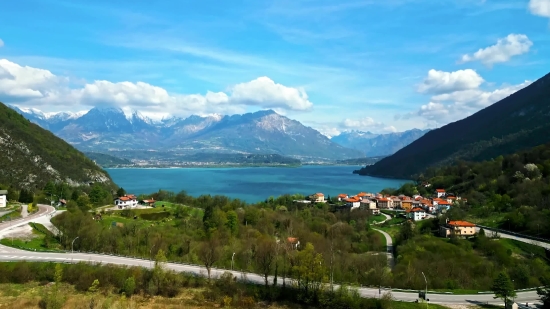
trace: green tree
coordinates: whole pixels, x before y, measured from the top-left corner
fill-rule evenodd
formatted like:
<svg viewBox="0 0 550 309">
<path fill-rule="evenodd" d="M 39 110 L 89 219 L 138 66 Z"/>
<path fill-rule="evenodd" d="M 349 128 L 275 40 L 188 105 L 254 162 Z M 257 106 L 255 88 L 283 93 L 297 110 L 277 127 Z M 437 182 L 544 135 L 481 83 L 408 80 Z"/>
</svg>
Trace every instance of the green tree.
<svg viewBox="0 0 550 309">
<path fill-rule="evenodd" d="M 88 211 L 90 208 L 90 201 L 89 197 L 85 195 L 80 195 L 76 201 L 76 202 L 79 208 L 84 211 Z"/>
<path fill-rule="evenodd" d="M 272 270 L 276 261 L 277 249 L 277 245 L 275 241 L 268 236 L 264 236 L 258 240 L 257 246 L 255 251 L 255 255 L 254 257 L 259 269 L 264 276 L 265 284 L 266 288 L 268 285 L 268 277 Z"/>
<path fill-rule="evenodd" d="M 227 219 L 226 224 L 227 227 L 230 231 L 233 236 L 237 235 L 239 226 L 238 221 L 238 217 L 236 212 L 232 210 L 231 210 L 227 212 L 226 219 Z"/>
<path fill-rule="evenodd" d="M 61 309 L 66 301 L 64 294 L 60 292 L 60 287 L 63 277 L 63 271 L 62 264 L 56 264 L 55 269 L 54 277 L 55 283 L 52 287 L 51 290 L 47 291 L 40 301 L 39 304 L 41 308 L 52 309 Z"/>
<path fill-rule="evenodd" d="M 125 192 L 124 188 L 120 187 L 117 191 L 117 195 L 118 197 L 122 197 L 122 196 L 126 195 L 126 190 Z"/>
<path fill-rule="evenodd" d="M 74 190 L 73 191 L 71 195 L 71 198 L 70 199 L 74 201 L 77 201 L 80 195 L 78 190 L 76 189 Z"/>
<path fill-rule="evenodd" d="M 25 189 L 21 189 L 20 194 L 19 192 L 19 197 L 18 201 L 22 203 L 32 203 L 34 199 L 34 194 L 29 190 Z"/>
<path fill-rule="evenodd" d="M 301 291 L 305 301 L 309 301 L 314 300 L 317 296 L 322 284 L 325 280 L 325 268 L 322 263 L 323 259 L 321 254 L 316 253 L 314 247 L 311 243 L 307 243 L 304 249 L 297 254 L 295 264 L 292 269 L 297 278 L 298 289 Z"/>
<path fill-rule="evenodd" d="M 124 281 L 123 292 L 124 292 L 126 296 L 130 296 L 134 294 L 136 287 L 136 285 L 134 277 L 129 277 Z"/>
<path fill-rule="evenodd" d="M 91 191 L 89 195 L 89 199 L 92 204 L 96 205 L 96 206 L 101 204 L 109 194 L 99 183 L 95 183 L 93 186 Z"/>
<path fill-rule="evenodd" d="M 203 220 L 203 226 L 206 233 L 210 233 L 212 228 L 214 227 L 213 216 L 214 218 L 214 209 L 212 205 L 208 205 L 205 209 L 204 211 Z"/>
<path fill-rule="evenodd" d="M 165 264 L 167 260 L 166 256 L 163 250 L 161 248 L 157 253 L 155 257 L 155 264 L 153 270 L 152 279 L 150 289 L 150 291 L 155 292 L 152 294 L 160 295 L 165 282 L 167 273 L 165 268 Z"/>
<path fill-rule="evenodd" d="M 505 306 L 509 305 L 508 304 L 508 300 L 516 296 L 516 291 L 515 293 L 514 287 L 508 275 L 504 272 L 500 272 L 493 282 L 492 290 L 496 296 L 493 298 L 500 298 L 505 302 Z"/>
</svg>

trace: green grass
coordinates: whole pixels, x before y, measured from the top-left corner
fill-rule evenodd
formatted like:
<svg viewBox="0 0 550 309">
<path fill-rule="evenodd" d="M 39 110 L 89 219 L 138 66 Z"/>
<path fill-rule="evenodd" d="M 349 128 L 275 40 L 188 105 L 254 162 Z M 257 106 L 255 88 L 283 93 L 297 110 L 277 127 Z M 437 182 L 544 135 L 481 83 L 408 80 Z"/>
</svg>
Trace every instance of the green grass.
<svg viewBox="0 0 550 309">
<path fill-rule="evenodd" d="M 17 207 L 16 208 L 13 212 L 6 214 L 1 217 L 0 218 L 0 222 L 5 221 L 7 221 L 16 219 L 21 218 L 21 206 Z"/>
<path fill-rule="evenodd" d="M 391 307 L 393 309 L 425 309 L 427 304 L 421 303 L 407 302 L 396 301 L 392 302 Z M 447 309 L 448 307 L 436 304 L 431 304 L 430 302 L 429 307 L 429 308 L 434 309 Z"/>
<path fill-rule="evenodd" d="M 387 218 L 383 215 L 376 215 L 374 216 L 369 216 L 368 220 L 370 225 L 371 224 L 372 224 L 384 221 Z"/>
<path fill-rule="evenodd" d="M 46 246 L 45 240 L 47 235 L 54 235 L 42 225 L 37 223 L 28 223 L 33 228 L 32 233 L 33 234 L 32 238 L 26 239 L 8 238 L 4 238 L 0 240 L 0 244 L 4 245 L 30 251 L 62 252 L 59 248 L 60 248 L 59 244 L 55 238 L 49 237 L 50 246 Z"/>
<path fill-rule="evenodd" d="M 407 219 L 403 217 L 395 217 L 385 222 L 384 225 L 395 225 L 400 224 L 406 221 Z"/>
<path fill-rule="evenodd" d="M 385 226 L 385 224 L 381 225 L 383 226 L 378 226 L 377 228 L 389 234 L 392 238 L 392 239 L 396 239 L 395 238 L 399 232 L 400 228 L 399 226 Z"/>
<path fill-rule="evenodd" d="M 485 291 L 474 290 L 464 289 L 433 289 L 432 291 L 444 293 L 442 292 L 450 292 L 457 295 L 465 295 L 478 294 L 478 292 L 487 292 Z M 430 290 L 428 290 L 428 294 L 430 293 Z"/>
<path fill-rule="evenodd" d="M 506 248 L 510 249 L 513 253 L 517 254 L 529 259 L 532 258 L 537 257 L 548 262 L 550 262 L 546 255 L 545 248 L 541 247 L 511 239 L 500 238 L 498 241 L 503 244 Z"/>
</svg>

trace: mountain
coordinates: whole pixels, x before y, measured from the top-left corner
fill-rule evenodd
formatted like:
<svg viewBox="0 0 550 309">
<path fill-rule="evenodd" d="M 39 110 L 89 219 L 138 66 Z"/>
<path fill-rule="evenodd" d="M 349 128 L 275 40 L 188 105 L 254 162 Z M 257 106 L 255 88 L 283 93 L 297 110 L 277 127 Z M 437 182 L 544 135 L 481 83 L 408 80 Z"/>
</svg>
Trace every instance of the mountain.
<svg viewBox="0 0 550 309">
<path fill-rule="evenodd" d="M 387 156 L 396 152 L 400 149 L 408 145 L 428 132 L 429 130 L 412 129 L 407 131 L 401 132 L 382 134 L 374 134 L 370 132 L 364 132 L 355 130 L 351 131 L 343 132 L 339 135 L 332 137 L 331 140 L 345 147 L 362 151 L 367 157 Z"/>
<path fill-rule="evenodd" d="M 432 131 L 392 155 L 372 165 L 355 172 L 359 174 L 385 177 L 408 178 L 422 172 L 428 167 L 446 165 L 460 160 L 481 161 L 502 155 L 509 154 L 550 142 L 550 73 L 527 87 L 488 107 L 464 119 L 454 122 Z"/>
<path fill-rule="evenodd" d="M 276 154 L 306 160 L 331 160 L 363 157 L 365 155 L 357 150 L 347 148 L 335 143 L 317 131 L 298 122 L 278 114 L 271 110 L 267 110 L 244 114 L 227 116 L 221 115 L 200 116 L 194 115 L 187 118 L 171 117 L 155 122 L 136 111 L 127 116 L 121 108 L 105 107 L 95 107 L 83 115 L 77 117 L 59 116 L 34 116 L 40 112 L 35 110 L 31 113 L 27 110 L 12 107 L 25 117 L 45 128 L 50 128 L 55 134 L 83 151 L 104 153 L 135 150 L 137 151 L 150 150 L 188 154 L 211 152 L 215 153 Z"/>
<path fill-rule="evenodd" d="M 62 181 L 74 186 L 89 184 L 91 182 L 98 182 L 113 185 L 109 175 L 92 161 L 67 143 L 50 132 L 24 118 L 15 111 L 0 102 L 0 144 L 2 148 L 0 155 L 0 183 L 18 188 L 26 187 L 31 188 L 41 188 L 49 181 Z M 42 115 L 34 111 L 34 115 L 40 120 Z"/>
<path fill-rule="evenodd" d="M 104 168 L 112 167 L 125 166 L 133 166 L 134 164 L 132 161 L 125 159 L 106 154 L 93 152 L 84 152 L 84 153 L 88 158 L 92 160 L 98 165 Z"/>
</svg>

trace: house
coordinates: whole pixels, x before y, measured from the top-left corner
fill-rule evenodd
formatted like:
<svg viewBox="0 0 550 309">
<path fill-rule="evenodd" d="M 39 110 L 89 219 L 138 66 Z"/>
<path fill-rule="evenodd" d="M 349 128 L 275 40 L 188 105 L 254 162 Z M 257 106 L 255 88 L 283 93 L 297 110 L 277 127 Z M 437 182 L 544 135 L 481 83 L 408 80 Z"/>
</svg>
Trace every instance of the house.
<svg viewBox="0 0 550 309">
<path fill-rule="evenodd" d="M 391 199 L 393 208 L 396 208 L 401 209 L 402 207 L 402 202 L 400 198 L 396 197 L 392 197 Z"/>
<path fill-rule="evenodd" d="M 431 202 L 433 201 L 427 200 L 423 200 L 421 201 L 420 201 L 422 206 L 427 212 L 431 212 L 430 213 L 435 211 L 435 205 Z"/>
<path fill-rule="evenodd" d="M 470 236 L 474 236 L 476 233 L 476 225 L 473 223 L 465 221 L 449 221 L 448 218 L 446 223 L 440 227 L 440 233 L 441 237 L 449 237 L 453 235 L 465 237 Z"/>
<path fill-rule="evenodd" d="M 155 202 L 157 202 L 153 199 L 155 198 L 150 198 L 152 199 L 146 199 L 139 201 L 139 204 L 147 206 L 154 206 Z"/>
<path fill-rule="evenodd" d="M 437 210 L 441 212 L 443 210 L 449 210 L 452 204 L 446 201 L 439 201 L 437 205 Z"/>
<path fill-rule="evenodd" d="M 377 201 L 377 205 L 379 209 L 386 209 L 390 208 L 390 200 L 386 198 L 378 198 Z"/>
<path fill-rule="evenodd" d="M 364 199 L 360 201 L 360 209 L 364 209 L 368 210 L 370 214 L 376 215 L 380 214 L 380 210 L 377 206 L 376 202 L 372 200 L 365 198 Z"/>
<path fill-rule="evenodd" d="M 426 213 L 424 209 L 420 208 L 414 208 L 411 210 L 407 211 L 407 218 L 413 220 L 413 221 L 417 221 L 425 219 L 426 215 Z"/>
<path fill-rule="evenodd" d="M 337 195 L 338 201 L 342 201 L 343 199 L 347 199 L 349 196 L 346 194 L 339 194 L 338 197 Z"/>
<path fill-rule="evenodd" d="M 325 202 L 325 198 L 323 193 L 316 193 L 311 195 L 310 194 L 309 198 L 312 202 L 317 203 L 323 203 Z"/>
<path fill-rule="evenodd" d="M 444 197 L 446 195 L 446 191 L 443 189 L 436 189 L 435 193 L 438 199 L 439 198 Z"/>
<path fill-rule="evenodd" d="M 344 202 L 346 202 L 346 206 L 351 208 L 350 209 L 360 208 L 360 198 L 354 196 L 354 197 L 349 198 L 345 199 L 344 198 Z"/>
<path fill-rule="evenodd" d="M 6 190 L 0 190 L 0 207 L 6 207 L 7 205 L 7 197 L 8 191 Z"/>
<path fill-rule="evenodd" d="M 133 195 L 124 195 L 124 196 L 116 198 L 114 202 L 116 206 L 118 206 L 119 209 L 122 209 L 128 207 L 136 207 L 138 203 L 137 198 Z"/>
<path fill-rule="evenodd" d="M 356 197 L 357 197 L 361 200 L 367 196 L 367 193 L 363 192 L 361 192 L 357 194 Z"/>
<path fill-rule="evenodd" d="M 292 249 L 298 249 L 300 242 L 298 238 L 294 237 L 287 237 L 287 241 L 290 245 Z"/>
<path fill-rule="evenodd" d="M 59 199 L 57 203 L 57 207 L 65 207 L 67 203 L 68 202 L 64 199 Z"/>
<path fill-rule="evenodd" d="M 407 197 L 401 201 L 401 208 L 407 210 L 413 209 L 412 208 L 413 201 L 409 198 Z"/>
</svg>

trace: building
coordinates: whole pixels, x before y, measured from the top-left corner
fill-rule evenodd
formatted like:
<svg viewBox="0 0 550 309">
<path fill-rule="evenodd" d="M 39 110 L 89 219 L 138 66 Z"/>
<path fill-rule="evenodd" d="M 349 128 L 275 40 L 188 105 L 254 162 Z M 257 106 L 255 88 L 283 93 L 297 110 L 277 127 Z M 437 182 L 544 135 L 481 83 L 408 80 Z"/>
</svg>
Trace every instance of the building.
<svg viewBox="0 0 550 309">
<path fill-rule="evenodd" d="M 350 209 L 360 208 L 360 203 L 361 199 L 357 197 L 353 196 L 355 197 L 349 197 L 351 198 L 344 199 L 344 203 L 345 202 L 347 207 L 350 207 Z"/>
<path fill-rule="evenodd" d="M 124 195 L 124 196 L 116 198 L 114 202 L 116 206 L 118 206 L 119 209 L 121 209 L 129 207 L 135 207 L 138 205 L 138 201 L 136 197 L 133 195 Z"/>
<path fill-rule="evenodd" d="M 150 207 L 154 206 L 155 202 L 157 202 L 153 199 L 155 198 L 150 198 L 152 199 L 146 199 L 139 201 L 139 204 L 147 206 L 152 206 Z"/>
<path fill-rule="evenodd" d="M 444 197 L 446 195 L 446 191 L 443 189 L 436 189 L 435 193 L 438 199 L 439 198 Z"/>
<path fill-rule="evenodd" d="M 440 227 L 440 235 L 443 237 L 449 237 L 453 235 L 464 237 L 473 236 L 476 234 L 476 225 L 473 223 L 465 221 L 451 221 L 447 220 L 446 224 Z"/>
<path fill-rule="evenodd" d="M 410 198 L 406 197 L 401 201 L 401 205 L 402 209 L 407 210 L 409 210 L 413 208 L 412 205 L 413 201 Z"/>
<path fill-rule="evenodd" d="M 316 193 L 311 195 L 310 194 L 309 198 L 312 202 L 317 203 L 323 203 L 325 202 L 325 198 L 323 193 Z"/>
<path fill-rule="evenodd" d="M 361 200 L 367 196 L 367 193 L 363 192 L 361 192 L 357 194 L 356 197 L 357 197 Z"/>
<path fill-rule="evenodd" d="M 360 201 L 360 209 L 364 209 L 369 211 L 370 214 L 376 215 L 380 214 L 380 210 L 377 206 L 376 202 L 372 200 L 365 198 L 364 199 Z"/>
<path fill-rule="evenodd" d="M 6 207 L 7 205 L 7 199 L 8 191 L 6 190 L 0 190 L 0 207 Z"/>
<path fill-rule="evenodd" d="M 342 201 L 343 199 L 347 199 L 349 196 L 346 194 L 340 194 L 336 197 L 338 197 L 338 201 Z"/>
<path fill-rule="evenodd" d="M 390 208 L 390 200 L 386 198 L 381 198 L 377 199 L 377 204 L 379 209 L 386 209 Z"/>
<path fill-rule="evenodd" d="M 393 197 L 391 198 L 392 202 L 392 207 L 396 209 L 401 209 L 402 207 L 402 200 L 400 198 L 396 197 Z"/>
<path fill-rule="evenodd" d="M 57 205 L 57 207 L 65 207 L 67 203 L 68 202 L 64 199 L 59 199 Z"/>
<path fill-rule="evenodd" d="M 413 208 L 412 210 L 408 211 L 407 212 L 407 218 L 412 220 L 414 221 L 418 221 L 422 220 L 426 218 L 426 212 L 424 209 L 420 208 Z"/>
<path fill-rule="evenodd" d="M 450 209 L 451 205 L 449 202 L 445 201 L 439 201 L 437 205 L 437 210 L 441 212 L 441 211 L 445 210 L 446 211 Z"/>
<path fill-rule="evenodd" d="M 294 249 L 298 249 L 299 245 L 300 247 L 300 242 L 298 238 L 294 237 L 287 237 L 287 243 L 290 244 L 291 248 Z"/>
</svg>

